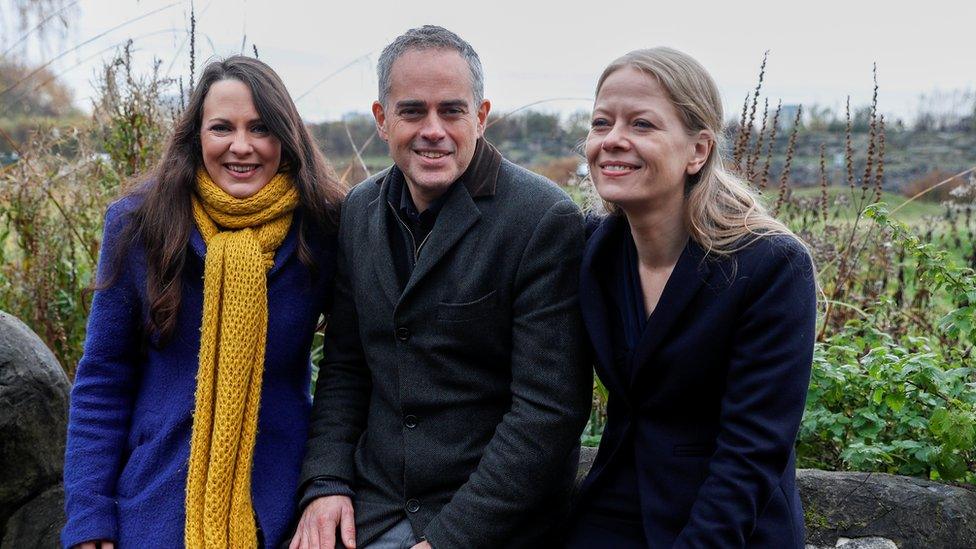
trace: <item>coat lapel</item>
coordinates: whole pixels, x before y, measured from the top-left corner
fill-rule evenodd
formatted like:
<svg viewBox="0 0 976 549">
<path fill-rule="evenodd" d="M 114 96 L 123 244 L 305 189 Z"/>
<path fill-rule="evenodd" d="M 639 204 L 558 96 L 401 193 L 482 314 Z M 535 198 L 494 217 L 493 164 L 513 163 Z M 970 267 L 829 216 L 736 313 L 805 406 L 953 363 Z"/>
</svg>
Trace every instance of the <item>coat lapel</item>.
<svg viewBox="0 0 976 549">
<path fill-rule="evenodd" d="M 638 343 L 635 359 L 637 366 L 629 383 L 633 385 L 642 371 L 648 369 L 649 362 L 677 321 L 706 281 L 710 268 L 705 258 L 705 253 L 697 243 L 689 239 L 665 286 L 656 308 L 648 320 L 648 324 Z"/>
<path fill-rule="evenodd" d="M 388 225 L 391 221 L 388 210 L 389 206 L 386 198 L 389 184 L 390 172 L 380 180 L 380 189 L 378 197 L 368 204 L 368 212 L 369 242 L 373 243 L 372 249 L 368 251 L 375 273 L 385 294 L 392 304 L 396 304 L 400 298 L 400 290 L 390 243 Z"/>
<path fill-rule="evenodd" d="M 477 141 L 471 162 L 463 175 L 456 181 L 455 186 L 439 214 L 427 241 L 420 253 L 418 261 L 400 297 L 401 301 L 413 290 L 452 249 L 464 235 L 481 217 L 481 212 L 473 199 L 494 197 L 503 157 L 487 140 L 481 138 Z"/>
<path fill-rule="evenodd" d="M 279 247 L 275 252 L 273 265 L 266 275 L 270 278 L 280 271 L 282 267 L 287 261 L 296 251 L 297 247 L 298 235 L 300 228 L 300 219 L 298 213 L 293 218 L 289 231 Z"/>
<path fill-rule="evenodd" d="M 189 241 L 190 239 L 190 248 L 202 261 L 205 260 L 206 254 L 206 245 L 201 233 L 194 222 L 191 227 Z"/>
<path fill-rule="evenodd" d="M 445 256 L 458 242 L 462 237 L 478 220 L 481 216 L 480 211 L 464 185 L 459 185 L 451 194 L 444 205 L 426 242 L 420 252 L 418 261 L 399 299 L 404 300 L 408 295 L 419 283 Z M 393 272 L 391 256 L 389 263 L 391 273 Z M 373 226 L 377 224 L 374 219 Z"/>
<path fill-rule="evenodd" d="M 584 254 L 581 267 L 579 296 L 583 319 L 596 359 L 597 374 L 611 393 L 622 397 L 625 402 L 629 402 L 626 389 L 627 385 L 613 361 L 612 352 L 612 341 L 609 331 L 610 322 L 607 304 L 597 273 L 601 270 L 600 259 L 603 255 L 607 246 L 614 242 L 622 224 L 621 217 L 611 216 L 602 220 L 589 239 Z"/>
</svg>

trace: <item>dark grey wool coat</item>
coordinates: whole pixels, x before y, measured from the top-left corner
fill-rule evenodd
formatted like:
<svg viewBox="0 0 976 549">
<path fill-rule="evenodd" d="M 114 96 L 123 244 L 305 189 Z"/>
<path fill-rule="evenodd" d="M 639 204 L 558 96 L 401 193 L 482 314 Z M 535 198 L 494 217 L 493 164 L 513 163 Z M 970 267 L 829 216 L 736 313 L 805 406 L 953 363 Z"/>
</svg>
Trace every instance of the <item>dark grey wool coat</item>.
<svg viewBox="0 0 976 549">
<path fill-rule="evenodd" d="M 364 546 L 397 521 L 408 517 L 416 535 L 438 548 L 537 547 L 552 539 L 550 529 L 565 517 L 576 471 L 579 436 L 589 412 L 592 377 L 580 348 L 584 340 L 577 300 L 578 274 L 584 240 L 582 218 L 572 200 L 549 181 L 505 160 L 482 139 L 467 173 L 447 199 L 411 276 L 401 293 L 388 240 L 388 223 L 395 223 L 386 200 L 389 169 L 363 182 L 351 192 L 342 211 L 335 302 L 326 337 L 302 475 L 303 483 L 324 475 L 347 481 L 354 488 L 358 546 Z"/>
</svg>

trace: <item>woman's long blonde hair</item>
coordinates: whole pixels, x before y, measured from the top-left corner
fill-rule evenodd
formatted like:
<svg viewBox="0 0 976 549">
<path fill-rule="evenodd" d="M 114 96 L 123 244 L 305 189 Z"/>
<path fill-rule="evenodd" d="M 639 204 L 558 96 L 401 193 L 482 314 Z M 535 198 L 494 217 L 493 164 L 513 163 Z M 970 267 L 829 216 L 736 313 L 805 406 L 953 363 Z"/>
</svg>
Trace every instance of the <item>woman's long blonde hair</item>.
<svg viewBox="0 0 976 549">
<path fill-rule="evenodd" d="M 666 91 L 690 135 L 695 135 L 704 130 L 713 136 L 714 142 L 708 157 L 698 173 L 689 177 L 686 188 L 685 210 L 685 222 L 690 235 L 707 253 L 722 256 L 731 254 L 765 235 L 782 235 L 794 239 L 805 248 L 805 244 L 783 224 L 771 215 L 745 181 L 726 171 L 721 155 L 723 114 L 722 100 L 714 81 L 702 65 L 685 53 L 665 47 L 632 51 L 617 59 L 605 68 L 598 82 L 596 90 L 597 96 L 609 75 L 624 67 L 633 67 L 654 77 Z M 607 209 L 612 213 L 618 213 L 615 206 L 607 204 Z"/>
</svg>

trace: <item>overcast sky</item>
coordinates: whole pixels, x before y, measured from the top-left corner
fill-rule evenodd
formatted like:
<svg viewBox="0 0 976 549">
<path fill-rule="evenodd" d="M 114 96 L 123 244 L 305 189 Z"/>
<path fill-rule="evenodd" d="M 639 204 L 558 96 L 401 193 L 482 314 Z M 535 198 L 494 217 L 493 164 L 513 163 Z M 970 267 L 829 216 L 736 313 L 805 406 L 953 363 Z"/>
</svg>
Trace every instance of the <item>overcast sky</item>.
<svg viewBox="0 0 976 549">
<path fill-rule="evenodd" d="M 278 71 L 308 121 L 335 119 L 350 111 L 367 112 L 376 95 L 375 61 L 384 45 L 405 29 L 427 23 L 443 25 L 469 41 L 480 54 L 486 73 L 486 94 L 497 114 L 538 101 L 547 101 L 535 108 L 565 112 L 590 108 L 595 80 L 608 61 L 632 49 L 666 44 L 692 54 L 712 72 L 725 98 L 726 118 L 736 117 L 745 93 L 754 86 L 764 50 L 771 50 L 764 90 L 774 101 L 841 108 L 848 94 L 856 106 L 870 102 L 872 62 L 878 62 L 881 112 L 911 120 L 923 94 L 976 88 L 976 1 L 927 0 L 902 9 L 900 3 L 847 0 L 707 2 L 493 0 L 480 2 L 343 0 L 339 2 L 284 0 L 196 0 L 198 68 L 207 58 L 238 53 L 245 35 L 247 53 L 255 43 L 262 59 Z M 76 24 L 65 44 L 50 49 L 66 49 L 108 32 L 58 61 L 54 69 L 75 89 L 78 104 L 90 104 L 93 74 L 110 47 L 133 37 L 136 65 L 147 69 L 154 57 L 162 59 L 162 70 L 173 77 L 187 74 L 190 0 L 80 0 Z"/>
</svg>

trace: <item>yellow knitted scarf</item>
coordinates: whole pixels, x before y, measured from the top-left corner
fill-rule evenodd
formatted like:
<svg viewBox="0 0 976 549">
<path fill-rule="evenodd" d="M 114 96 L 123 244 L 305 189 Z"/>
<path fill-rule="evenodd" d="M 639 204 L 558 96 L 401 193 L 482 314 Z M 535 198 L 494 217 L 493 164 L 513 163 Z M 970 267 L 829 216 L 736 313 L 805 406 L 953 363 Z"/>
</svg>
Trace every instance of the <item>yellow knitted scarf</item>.
<svg viewBox="0 0 976 549">
<path fill-rule="evenodd" d="M 189 548 L 244 548 L 257 546 L 257 533 L 251 498 L 251 476 L 266 344 L 268 317 L 266 272 L 273 264 L 275 251 L 287 235 L 298 200 L 298 193 L 288 175 L 277 174 L 257 194 L 245 199 L 235 199 L 215 185 L 204 169 L 197 172 L 197 188 L 192 200 L 193 216 L 207 246 L 204 275 L 204 298 L 200 347 L 186 496 L 185 546 Z"/>
</svg>

